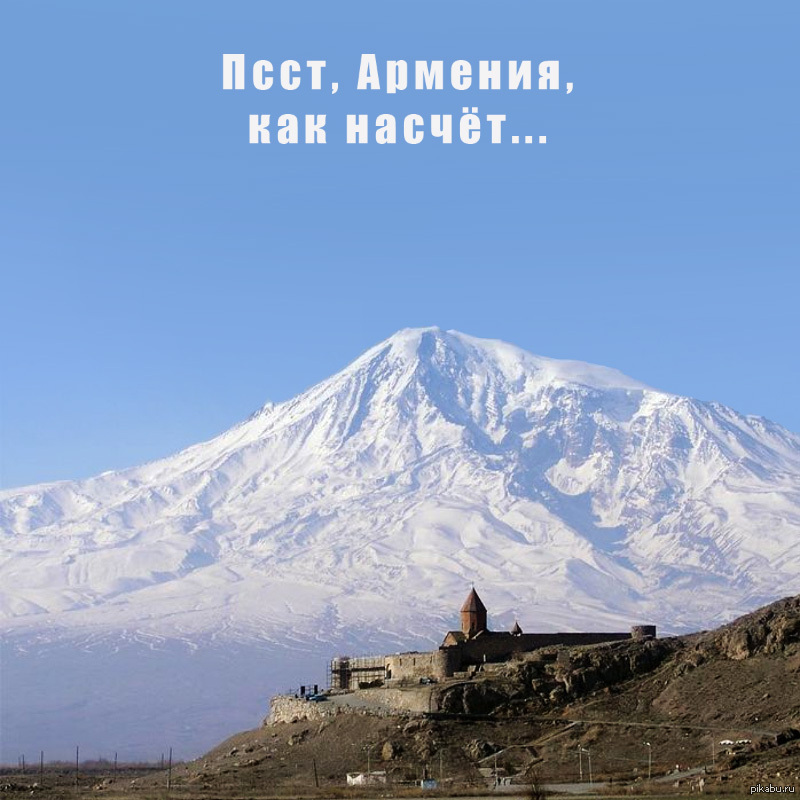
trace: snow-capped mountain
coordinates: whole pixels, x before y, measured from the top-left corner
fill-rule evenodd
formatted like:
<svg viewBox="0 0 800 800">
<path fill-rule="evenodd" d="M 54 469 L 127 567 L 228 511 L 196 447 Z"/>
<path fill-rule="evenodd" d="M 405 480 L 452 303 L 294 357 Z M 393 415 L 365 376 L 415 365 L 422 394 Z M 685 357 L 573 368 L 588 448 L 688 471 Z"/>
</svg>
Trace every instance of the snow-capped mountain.
<svg viewBox="0 0 800 800">
<path fill-rule="evenodd" d="M 44 722 L 51 702 L 77 702 L 76 728 L 95 714 L 69 682 L 83 669 L 92 672 L 99 696 L 119 705 L 130 729 L 157 716 L 168 696 L 176 730 L 165 731 L 189 753 L 262 712 L 266 693 L 324 677 L 324 659 L 339 652 L 431 646 L 451 626 L 471 581 L 479 586 L 495 628 L 519 620 L 525 630 L 608 629 L 649 621 L 673 631 L 709 626 L 780 596 L 800 592 L 800 437 L 767 420 L 652 389 L 611 369 L 538 357 L 510 345 L 434 329 L 404 330 L 368 351 L 346 369 L 286 403 L 270 404 L 221 436 L 154 463 L 89 479 L 0 492 L 2 612 L 6 634 L 4 704 L 13 711 L 22 686 L 61 676 L 39 707 Z M 184 730 L 186 719 L 215 703 L 229 709 L 214 729 Z M 19 724 L 20 742 L 36 749 L 36 718 Z M 118 701 L 147 675 L 148 700 Z M 130 747 L 148 739 L 144 729 L 125 738 Z M 154 663 L 174 665 L 159 678 Z"/>
</svg>

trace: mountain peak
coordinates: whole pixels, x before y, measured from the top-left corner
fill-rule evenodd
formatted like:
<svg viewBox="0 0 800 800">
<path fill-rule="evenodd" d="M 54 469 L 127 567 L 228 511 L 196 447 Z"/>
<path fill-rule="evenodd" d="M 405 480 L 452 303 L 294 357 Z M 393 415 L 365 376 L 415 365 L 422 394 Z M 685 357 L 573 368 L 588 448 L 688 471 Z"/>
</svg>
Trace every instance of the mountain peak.
<svg viewBox="0 0 800 800">
<path fill-rule="evenodd" d="M 631 391 L 654 391 L 651 387 L 627 376 L 617 370 L 580 361 L 555 359 L 534 354 L 501 340 L 475 337 L 455 330 L 445 330 L 437 326 L 402 329 L 368 350 L 350 366 L 357 368 L 379 357 L 399 361 L 408 366 L 421 360 L 441 364 L 458 364 L 478 374 L 485 373 L 487 369 L 516 381 L 526 372 L 537 377 L 539 381 L 579 385 L 596 389 L 619 389 Z"/>
</svg>

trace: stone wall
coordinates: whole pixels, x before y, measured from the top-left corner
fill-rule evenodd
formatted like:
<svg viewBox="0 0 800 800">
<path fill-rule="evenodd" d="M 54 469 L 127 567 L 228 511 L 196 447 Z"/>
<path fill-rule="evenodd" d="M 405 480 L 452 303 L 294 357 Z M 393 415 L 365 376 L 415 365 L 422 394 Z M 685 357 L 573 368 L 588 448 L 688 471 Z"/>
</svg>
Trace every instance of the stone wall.
<svg viewBox="0 0 800 800">
<path fill-rule="evenodd" d="M 401 712 L 413 714 L 419 714 L 437 710 L 436 685 L 416 685 L 408 688 L 374 688 L 329 695 L 327 700 L 319 702 L 309 701 L 289 695 L 281 695 L 273 697 L 270 702 L 270 713 L 264 721 L 264 725 L 269 725 L 302 721 L 319 721 L 341 714 L 359 714 L 385 716 Z"/>
<path fill-rule="evenodd" d="M 313 702 L 297 698 L 291 695 L 279 695 L 271 698 L 270 703 L 270 713 L 263 723 L 266 725 L 295 722 L 303 720 L 318 721 L 334 715 L 338 712 L 338 708 L 329 702 Z"/>
<path fill-rule="evenodd" d="M 414 681 L 423 678 L 437 677 L 440 670 L 440 664 L 439 650 L 428 652 L 410 652 L 391 655 L 385 657 L 385 668 L 387 680 L 399 681 L 406 680 Z"/>
<path fill-rule="evenodd" d="M 468 666 L 505 660 L 517 653 L 527 653 L 541 648 L 557 646 L 584 646 L 631 639 L 633 634 L 619 632 L 563 633 L 541 633 L 513 635 L 499 632 L 494 633 L 488 632 L 448 649 L 460 650 L 461 669 Z M 638 638 L 646 638 L 655 635 L 655 626 L 639 626 L 634 634 Z"/>
<path fill-rule="evenodd" d="M 430 698 L 436 689 L 429 686 L 420 686 L 414 689 L 381 688 L 361 690 L 358 694 L 379 713 L 382 709 L 387 712 L 402 711 L 414 713 L 424 713 L 437 709 L 437 703 Z"/>
<path fill-rule="evenodd" d="M 526 653 L 542 648 L 556 646 L 583 646 L 617 641 L 655 636 L 655 626 L 638 626 L 630 633 L 614 632 L 566 633 L 538 633 L 514 635 L 502 632 L 486 632 L 464 642 L 429 652 L 409 652 L 385 656 L 386 679 L 395 682 L 417 682 L 422 678 L 440 678 L 452 677 L 455 673 L 472 666 L 506 660 L 517 653 Z"/>
<path fill-rule="evenodd" d="M 636 625 L 631 628 L 631 638 L 638 641 L 650 638 L 655 638 L 657 634 L 657 630 L 655 625 Z"/>
</svg>

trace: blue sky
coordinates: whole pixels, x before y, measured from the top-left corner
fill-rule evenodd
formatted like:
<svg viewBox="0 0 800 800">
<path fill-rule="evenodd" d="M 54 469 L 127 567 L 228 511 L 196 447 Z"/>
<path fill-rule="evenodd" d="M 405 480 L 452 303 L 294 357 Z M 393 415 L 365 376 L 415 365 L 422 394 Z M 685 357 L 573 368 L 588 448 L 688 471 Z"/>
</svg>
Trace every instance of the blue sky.
<svg viewBox="0 0 800 800">
<path fill-rule="evenodd" d="M 0 79 L 5 123 L 0 130 L 0 252 L 3 347 L 0 486 L 81 477 L 150 460 L 220 432 L 269 400 L 284 400 L 338 370 L 374 343 L 403 327 L 434 325 L 512 342 L 538 354 L 606 364 L 657 387 L 761 414 L 800 432 L 798 205 L 797 3 L 594 0 L 459 2 L 72 2 L 5 1 L 0 36 Z M 574 92 L 358 92 L 355 85 L 362 52 L 386 59 L 558 60 Z M 547 145 L 344 144 L 344 118 L 347 113 L 456 114 L 466 105 L 508 116 L 507 127 L 548 137 Z M 250 60 L 323 59 L 340 92 L 221 91 L 221 54 L 245 53 Z M 249 145 L 246 122 L 250 113 L 326 113 L 329 142 L 323 146 Z"/>
</svg>

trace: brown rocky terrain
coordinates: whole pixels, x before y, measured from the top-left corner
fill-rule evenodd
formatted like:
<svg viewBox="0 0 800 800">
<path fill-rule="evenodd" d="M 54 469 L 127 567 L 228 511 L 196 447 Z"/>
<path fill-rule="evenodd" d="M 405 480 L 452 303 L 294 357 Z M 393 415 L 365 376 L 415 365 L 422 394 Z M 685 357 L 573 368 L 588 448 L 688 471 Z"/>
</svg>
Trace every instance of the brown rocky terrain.
<svg viewBox="0 0 800 800">
<path fill-rule="evenodd" d="M 395 790 L 426 775 L 441 779 L 441 787 L 460 793 L 487 789 L 493 769 L 521 784 L 535 776 L 548 783 L 577 782 L 591 780 L 604 783 L 605 793 L 688 793 L 702 777 L 706 792 L 740 792 L 755 784 L 794 785 L 800 784 L 800 596 L 774 603 L 717 630 L 678 637 L 580 647 L 543 649 L 500 665 L 488 665 L 471 680 L 442 682 L 434 687 L 436 713 L 377 714 L 363 707 L 320 719 L 269 724 L 234 736 L 200 759 L 174 768 L 172 794 L 177 797 L 253 797 L 344 792 L 346 773 L 377 769 L 385 771 Z M 111 795 L 121 789 L 143 796 L 165 782 L 163 775 L 141 778 L 136 786 L 104 785 L 99 791 Z"/>
</svg>

